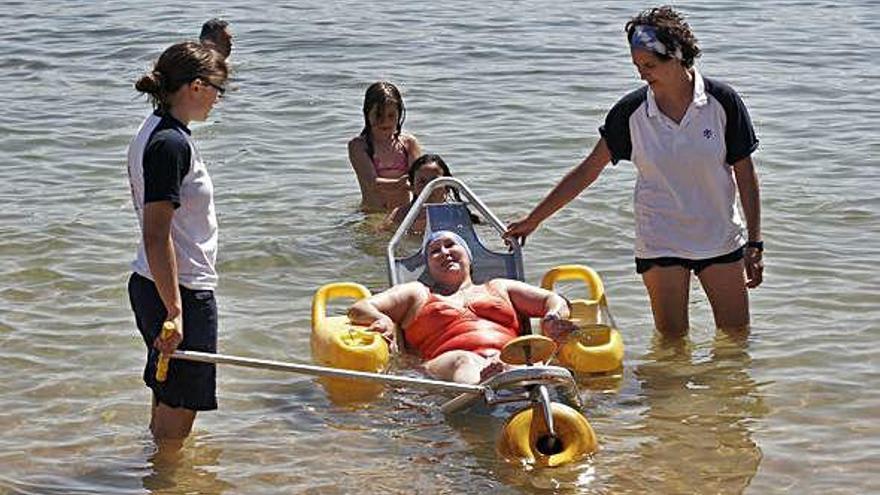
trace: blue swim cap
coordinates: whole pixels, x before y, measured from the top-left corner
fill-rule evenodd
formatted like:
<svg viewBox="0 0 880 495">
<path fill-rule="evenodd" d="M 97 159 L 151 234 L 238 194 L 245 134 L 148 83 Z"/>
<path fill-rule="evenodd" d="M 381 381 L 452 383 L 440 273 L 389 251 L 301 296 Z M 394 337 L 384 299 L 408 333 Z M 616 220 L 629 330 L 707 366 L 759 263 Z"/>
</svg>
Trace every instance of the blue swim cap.
<svg viewBox="0 0 880 495">
<path fill-rule="evenodd" d="M 473 263 L 473 256 L 469 247 L 463 238 L 453 231 L 445 230 L 433 232 L 425 238 L 422 249 L 424 253 L 426 265 L 427 264 L 428 254 L 428 246 L 433 242 L 443 237 L 446 237 L 452 240 L 457 244 L 463 247 L 468 257 L 468 262 Z"/>
</svg>

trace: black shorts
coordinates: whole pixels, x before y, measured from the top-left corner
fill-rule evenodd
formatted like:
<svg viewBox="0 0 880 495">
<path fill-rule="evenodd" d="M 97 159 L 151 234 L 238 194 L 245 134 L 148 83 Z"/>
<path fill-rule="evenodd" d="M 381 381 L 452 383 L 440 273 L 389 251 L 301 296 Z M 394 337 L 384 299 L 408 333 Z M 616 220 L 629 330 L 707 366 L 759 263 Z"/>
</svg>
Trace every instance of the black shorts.
<svg viewBox="0 0 880 495">
<path fill-rule="evenodd" d="M 216 364 L 170 359 L 166 382 L 156 382 L 155 376 L 159 353 L 153 346 L 154 339 L 158 336 L 167 314 L 165 307 L 153 282 L 134 272 L 129 280 L 128 287 L 131 305 L 135 315 L 136 323 L 147 349 L 147 359 L 143 377 L 145 384 L 153 390 L 155 400 L 171 407 L 181 407 L 196 411 L 217 409 L 216 390 Z M 217 345 L 218 313 L 213 290 L 193 290 L 180 286 L 184 333 L 179 349 L 216 353 Z"/>
<path fill-rule="evenodd" d="M 668 267 L 669 266 L 681 266 L 693 271 L 695 274 L 699 274 L 702 270 L 711 265 L 729 263 L 738 261 L 743 258 L 743 246 L 729 253 L 711 258 L 695 260 L 673 257 L 647 258 L 635 258 L 636 270 L 638 274 L 642 274 L 646 272 L 654 266 Z"/>
</svg>

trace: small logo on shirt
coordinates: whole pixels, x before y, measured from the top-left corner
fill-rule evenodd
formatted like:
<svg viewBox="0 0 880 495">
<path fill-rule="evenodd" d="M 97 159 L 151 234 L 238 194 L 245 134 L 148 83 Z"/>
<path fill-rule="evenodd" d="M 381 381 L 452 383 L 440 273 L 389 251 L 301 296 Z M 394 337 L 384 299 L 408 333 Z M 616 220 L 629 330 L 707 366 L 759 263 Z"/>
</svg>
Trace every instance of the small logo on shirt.
<svg viewBox="0 0 880 495">
<path fill-rule="evenodd" d="M 711 129 L 707 128 L 703 130 L 703 135 L 707 140 L 712 139 L 712 138 L 714 135 L 713 131 Z"/>
</svg>

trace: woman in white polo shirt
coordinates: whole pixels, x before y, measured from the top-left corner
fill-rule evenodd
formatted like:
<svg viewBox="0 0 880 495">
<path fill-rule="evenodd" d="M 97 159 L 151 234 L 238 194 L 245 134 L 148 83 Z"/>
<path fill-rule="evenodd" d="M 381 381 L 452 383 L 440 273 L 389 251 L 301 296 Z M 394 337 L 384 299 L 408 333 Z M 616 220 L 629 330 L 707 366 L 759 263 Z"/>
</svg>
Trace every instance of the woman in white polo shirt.
<svg viewBox="0 0 880 495">
<path fill-rule="evenodd" d="M 680 14 L 668 7 L 647 10 L 630 20 L 625 28 L 633 62 L 646 85 L 622 98 L 609 112 L 595 148 L 524 219 L 511 223 L 505 236 L 524 239 L 544 220 L 568 203 L 596 180 L 608 163 L 627 159 L 635 164 L 638 174 L 634 195 L 636 268 L 648 290 L 657 331 L 669 336 L 682 335 L 688 331 L 688 300 L 691 270 L 697 275 L 712 307 L 716 327 L 730 331 L 746 329 L 750 321 L 747 288 L 757 287 L 762 281 L 763 266 L 758 179 L 750 156 L 758 144 L 746 107 L 735 91 L 725 84 L 702 76 L 692 65 L 700 52 L 692 31 Z M 745 227 L 735 205 L 737 189 L 745 218 Z"/>
<path fill-rule="evenodd" d="M 156 370 L 160 352 L 167 354 L 178 348 L 216 353 L 217 337 L 217 309 L 214 296 L 217 279 L 215 268 L 217 245 L 217 223 L 213 199 L 213 185 L 190 134 L 189 122 L 205 120 L 224 90 L 228 70 L 223 56 L 206 45 L 194 42 L 183 42 L 171 46 L 162 53 L 152 70 L 137 81 L 134 88 L 150 97 L 155 109 L 143 122 L 128 148 L 128 170 L 133 204 L 142 233 L 128 286 L 131 305 L 148 353 L 143 377 L 153 396 L 150 428 L 159 445 L 179 446 L 189 434 L 197 411 L 217 409 L 215 365 L 171 360 L 165 382 L 156 381 Z M 165 321 L 174 321 L 178 330 L 162 339 L 159 332 Z"/>
</svg>

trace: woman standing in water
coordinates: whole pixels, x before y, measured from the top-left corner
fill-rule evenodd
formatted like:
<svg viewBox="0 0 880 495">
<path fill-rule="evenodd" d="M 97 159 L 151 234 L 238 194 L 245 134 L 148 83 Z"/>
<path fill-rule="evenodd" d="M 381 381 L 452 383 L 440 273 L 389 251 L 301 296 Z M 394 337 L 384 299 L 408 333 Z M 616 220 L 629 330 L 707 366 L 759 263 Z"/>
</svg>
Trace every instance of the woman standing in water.
<svg viewBox="0 0 880 495">
<path fill-rule="evenodd" d="M 762 281 L 763 262 L 758 179 L 751 157 L 758 144 L 747 109 L 737 93 L 727 85 L 701 75 L 694 67 L 694 59 L 701 54 L 696 39 L 681 15 L 668 6 L 645 11 L 627 22 L 625 29 L 633 63 L 647 85 L 623 97 L 613 106 L 600 130 L 601 138 L 588 156 L 565 176 L 528 216 L 509 225 L 507 238 L 525 238 L 543 221 L 572 200 L 596 180 L 609 161 L 630 160 L 638 170 L 634 199 L 636 237 L 635 264 L 650 297 L 656 329 L 664 335 L 681 335 L 688 331 L 688 301 L 691 270 L 697 275 L 711 305 L 716 326 L 726 330 L 747 329 L 749 322 L 748 288 L 757 287 Z M 745 230 L 735 203 L 737 189 L 745 217 Z"/>
<path fill-rule="evenodd" d="M 197 411 L 216 409 L 215 365 L 171 360 L 165 382 L 155 380 L 159 354 L 169 354 L 177 348 L 216 353 L 217 337 L 217 309 L 214 296 L 217 279 L 215 268 L 217 245 L 217 226 L 213 198 L 213 185 L 188 129 L 190 122 L 205 120 L 224 91 L 228 70 L 222 54 L 202 43 L 184 42 L 171 46 L 162 53 L 152 70 L 137 81 L 134 88 L 150 97 L 155 110 L 143 122 L 128 148 L 128 170 L 133 203 L 142 233 L 128 286 L 130 300 L 136 322 L 147 348 L 147 360 L 143 377 L 153 396 L 150 428 L 157 442 L 179 446 L 189 434 Z M 159 336 L 165 321 L 174 322 L 177 330 L 165 338 Z"/>
<path fill-rule="evenodd" d="M 388 82 L 379 81 L 369 86 L 366 92 L 363 105 L 364 127 L 360 134 L 350 140 L 348 144 L 349 161 L 356 174 L 362 195 L 362 208 L 368 212 L 388 212 L 399 206 L 408 205 L 410 198 L 410 186 L 407 181 L 407 173 L 412 163 L 422 154 L 420 144 L 415 137 L 402 131 L 406 113 L 402 97 L 397 87 Z"/>
</svg>

